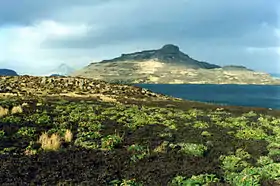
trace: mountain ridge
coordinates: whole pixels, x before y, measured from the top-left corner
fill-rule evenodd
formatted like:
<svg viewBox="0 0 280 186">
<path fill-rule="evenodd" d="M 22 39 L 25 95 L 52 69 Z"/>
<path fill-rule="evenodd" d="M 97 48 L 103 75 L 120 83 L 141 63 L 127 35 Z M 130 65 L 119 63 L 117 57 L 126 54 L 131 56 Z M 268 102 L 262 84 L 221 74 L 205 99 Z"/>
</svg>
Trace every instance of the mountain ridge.
<svg viewBox="0 0 280 186">
<path fill-rule="evenodd" d="M 221 66 L 201 61 L 196 60 L 190 57 L 186 54 L 180 51 L 179 47 L 175 45 L 171 44 L 166 44 L 161 48 L 157 50 L 144 50 L 140 52 L 136 52 L 127 54 L 123 54 L 119 57 L 109 60 L 104 60 L 99 63 L 102 63 L 120 61 L 125 61 L 129 60 L 142 61 L 156 59 L 159 61 L 167 63 L 172 63 L 183 64 L 188 65 L 189 68 L 203 68 L 208 69 L 217 68 L 221 68 Z"/>
<path fill-rule="evenodd" d="M 92 63 L 82 69 L 70 74 L 73 76 L 77 76 L 93 78 L 110 82 L 133 83 L 173 84 L 280 84 L 279 79 L 273 78 L 268 73 L 256 72 L 244 66 L 234 65 L 221 66 L 193 59 L 186 54 L 180 51 L 178 46 L 172 44 L 168 44 L 157 50 L 144 50 L 140 52 L 136 52 L 127 54 L 120 54 L 122 56 L 111 59 L 98 62 Z"/>
</svg>

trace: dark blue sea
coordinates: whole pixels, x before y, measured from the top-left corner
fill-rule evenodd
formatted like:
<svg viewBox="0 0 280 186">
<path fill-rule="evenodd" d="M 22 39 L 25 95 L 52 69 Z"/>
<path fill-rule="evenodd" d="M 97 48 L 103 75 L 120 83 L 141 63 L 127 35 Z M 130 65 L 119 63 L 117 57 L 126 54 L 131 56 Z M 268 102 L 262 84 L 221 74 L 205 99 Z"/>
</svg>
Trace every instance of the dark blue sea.
<svg viewBox="0 0 280 186">
<path fill-rule="evenodd" d="M 135 84 L 137 86 L 148 89 L 154 92 L 188 100 L 204 102 L 225 105 L 243 106 L 258 107 L 262 107 L 276 109 L 280 109 L 280 86 L 264 85 L 215 85 L 203 84 L 199 85 L 195 84 Z"/>
</svg>

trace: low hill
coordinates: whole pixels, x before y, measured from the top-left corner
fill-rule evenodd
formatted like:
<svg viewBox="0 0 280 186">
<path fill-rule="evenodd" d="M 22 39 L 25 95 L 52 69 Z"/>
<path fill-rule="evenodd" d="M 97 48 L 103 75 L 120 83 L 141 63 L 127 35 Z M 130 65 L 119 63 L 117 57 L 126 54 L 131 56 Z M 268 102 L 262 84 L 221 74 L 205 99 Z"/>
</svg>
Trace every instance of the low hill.
<svg viewBox="0 0 280 186">
<path fill-rule="evenodd" d="M 149 50 L 127 54 L 123 54 L 119 57 L 109 60 L 104 60 L 100 62 L 92 63 L 84 68 L 71 74 L 73 76 L 89 77 L 91 78 L 103 80 L 110 82 L 141 83 L 168 84 L 177 84 L 175 83 L 184 84 L 280 84 L 279 80 L 272 77 L 269 74 L 253 71 L 242 66 L 237 66 L 231 65 L 223 67 L 213 64 L 196 60 L 190 57 L 186 54 L 180 51 L 179 47 L 174 45 L 168 44 L 157 50 Z"/>
<path fill-rule="evenodd" d="M 51 74 L 50 77 L 66 77 L 64 75 L 56 74 Z"/>
<path fill-rule="evenodd" d="M 17 72 L 13 71 L 15 70 L 5 69 L 0 69 L 0 76 L 18 76 Z"/>
</svg>

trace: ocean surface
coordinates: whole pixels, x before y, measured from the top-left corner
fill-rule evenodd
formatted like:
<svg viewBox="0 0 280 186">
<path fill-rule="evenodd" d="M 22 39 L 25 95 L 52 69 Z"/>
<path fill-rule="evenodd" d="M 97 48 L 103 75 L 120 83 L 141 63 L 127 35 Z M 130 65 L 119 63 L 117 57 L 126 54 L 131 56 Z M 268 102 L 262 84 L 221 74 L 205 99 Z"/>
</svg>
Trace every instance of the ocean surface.
<svg viewBox="0 0 280 186">
<path fill-rule="evenodd" d="M 243 106 L 258 107 L 262 107 L 276 109 L 280 109 L 280 86 L 264 85 L 215 85 L 203 84 L 199 85 L 189 84 L 135 84 L 137 86 L 148 89 L 154 92 L 172 96 L 188 100 L 190 100 L 211 103 L 225 105 Z"/>
<path fill-rule="evenodd" d="M 271 73 L 270 75 L 273 77 L 280 78 L 280 74 L 276 73 Z"/>
</svg>

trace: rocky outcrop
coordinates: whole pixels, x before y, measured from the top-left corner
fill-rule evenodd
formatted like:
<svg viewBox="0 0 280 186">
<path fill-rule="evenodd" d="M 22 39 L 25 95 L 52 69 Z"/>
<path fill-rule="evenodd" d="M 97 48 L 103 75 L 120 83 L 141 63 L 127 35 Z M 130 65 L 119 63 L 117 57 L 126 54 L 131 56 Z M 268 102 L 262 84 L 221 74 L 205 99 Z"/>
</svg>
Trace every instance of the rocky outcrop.
<svg viewBox="0 0 280 186">
<path fill-rule="evenodd" d="M 142 83 L 165 84 L 242 84 L 280 84 L 280 80 L 272 77 L 268 74 L 254 71 L 242 66 L 237 66 L 231 65 L 223 67 L 205 62 L 198 61 L 181 52 L 178 46 L 168 44 L 157 50 L 150 50 L 128 54 L 122 54 L 120 57 L 109 60 L 105 60 L 97 63 L 92 63 L 81 70 L 75 72 L 70 75 L 74 76 L 87 77 L 111 82 L 130 83 Z"/>
<path fill-rule="evenodd" d="M 47 77 L 25 76 L 10 77 L 6 76 L 2 76 L 0 79 L 0 96 L 32 96 L 30 97 L 39 96 L 68 96 L 72 97 L 79 96 L 89 97 L 98 95 L 99 96 L 109 96 L 115 98 L 124 97 L 128 98 L 130 97 L 142 99 L 151 98 L 168 99 L 168 97 L 161 94 L 157 94 L 142 88 L 135 86 L 124 85 L 116 84 L 111 84 L 103 81 L 90 79 L 86 78 L 62 77 Z"/>
</svg>

